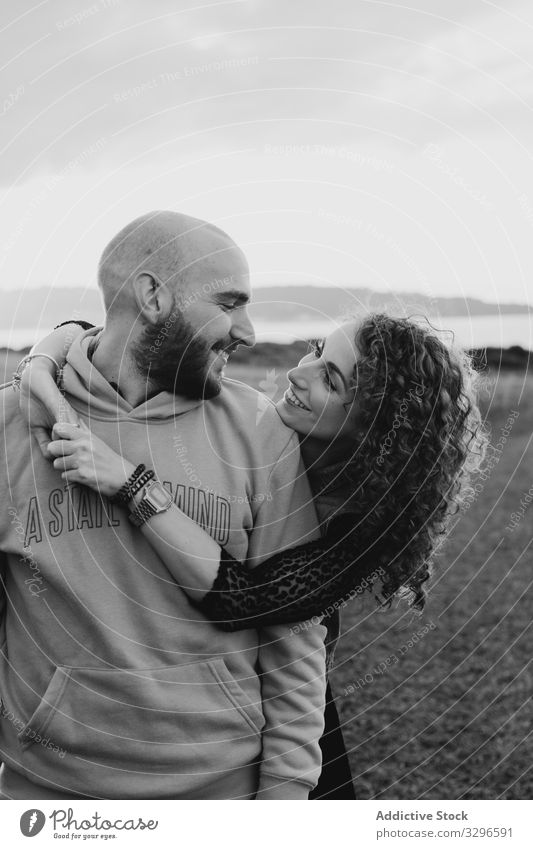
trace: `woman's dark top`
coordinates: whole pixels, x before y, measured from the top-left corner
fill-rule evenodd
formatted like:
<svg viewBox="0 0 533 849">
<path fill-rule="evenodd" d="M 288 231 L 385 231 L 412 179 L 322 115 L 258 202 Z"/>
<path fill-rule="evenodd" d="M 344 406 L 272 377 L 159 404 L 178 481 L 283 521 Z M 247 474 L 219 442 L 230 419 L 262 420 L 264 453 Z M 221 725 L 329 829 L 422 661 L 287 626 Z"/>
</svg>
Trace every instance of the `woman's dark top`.
<svg viewBox="0 0 533 849">
<path fill-rule="evenodd" d="M 280 552 L 252 569 L 247 568 L 222 548 L 220 566 L 212 588 L 201 601 L 192 601 L 209 619 L 228 631 L 299 622 L 323 615 L 330 619 L 344 602 L 368 588 L 379 575 L 380 560 L 377 549 L 361 543 L 353 533 L 354 518 L 346 512 L 338 514 L 327 523 L 327 532 L 321 539 Z M 78 320 L 61 324 L 76 323 L 86 330 L 95 326 Z"/>
<path fill-rule="evenodd" d="M 379 576 L 379 563 L 376 551 L 370 548 L 357 549 L 353 534 L 353 518 L 346 513 L 330 522 L 327 534 L 321 539 L 278 553 L 250 571 L 223 549 L 218 573 L 211 589 L 197 605 L 210 620 L 216 622 L 224 630 L 235 630 L 304 621 L 325 614 L 329 615 L 346 601 L 370 587 Z"/>
</svg>

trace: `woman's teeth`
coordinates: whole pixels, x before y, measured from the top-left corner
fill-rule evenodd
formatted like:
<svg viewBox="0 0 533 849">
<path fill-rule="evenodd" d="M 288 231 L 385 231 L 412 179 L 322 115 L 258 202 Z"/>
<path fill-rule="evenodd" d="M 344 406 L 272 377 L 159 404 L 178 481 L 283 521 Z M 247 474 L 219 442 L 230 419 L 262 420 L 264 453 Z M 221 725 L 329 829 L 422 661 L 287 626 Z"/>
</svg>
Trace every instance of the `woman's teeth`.
<svg viewBox="0 0 533 849">
<path fill-rule="evenodd" d="M 304 405 L 295 395 L 290 386 L 286 391 L 284 396 L 286 401 L 290 404 L 297 407 L 310 412 L 309 408 Z"/>
</svg>

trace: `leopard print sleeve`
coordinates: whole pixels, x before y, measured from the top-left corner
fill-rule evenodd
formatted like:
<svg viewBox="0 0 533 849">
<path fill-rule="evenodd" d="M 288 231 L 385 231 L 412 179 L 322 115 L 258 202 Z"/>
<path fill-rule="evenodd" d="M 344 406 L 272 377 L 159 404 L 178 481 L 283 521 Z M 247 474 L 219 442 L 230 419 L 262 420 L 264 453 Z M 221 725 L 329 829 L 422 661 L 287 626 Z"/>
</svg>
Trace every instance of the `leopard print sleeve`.
<svg viewBox="0 0 533 849">
<path fill-rule="evenodd" d="M 348 536 L 346 524 L 339 521 L 322 539 L 280 552 L 253 569 L 247 569 L 222 548 L 219 571 L 211 589 L 198 604 L 203 613 L 223 629 L 229 631 L 302 621 L 326 613 L 328 607 L 362 591 L 369 583 L 368 579 L 377 567 L 376 552 L 368 547 L 359 555 L 352 535 Z"/>
</svg>

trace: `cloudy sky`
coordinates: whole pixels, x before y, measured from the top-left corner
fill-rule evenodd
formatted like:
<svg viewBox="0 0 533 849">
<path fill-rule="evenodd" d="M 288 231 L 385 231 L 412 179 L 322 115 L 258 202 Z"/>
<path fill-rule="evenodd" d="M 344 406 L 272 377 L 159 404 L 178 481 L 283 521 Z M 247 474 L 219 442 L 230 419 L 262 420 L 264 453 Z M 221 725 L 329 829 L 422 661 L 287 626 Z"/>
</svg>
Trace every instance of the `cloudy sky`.
<svg viewBox="0 0 533 849">
<path fill-rule="evenodd" d="M 226 3 L 197 0 L 11 0 L 3 3 L 0 31 L 3 80 L 0 108 L 0 208 L 2 284 L 4 288 L 61 285 L 93 286 L 96 260 L 107 240 L 127 221 L 152 208 L 177 209 L 218 223 L 243 246 L 250 260 L 255 284 L 307 283 L 369 286 L 383 290 L 412 290 L 431 295 L 468 295 L 501 302 L 533 302 L 531 283 L 533 268 L 533 3 L 522 0 L 500 0 L 500 4 L 478 0 L 410 0 L 409 5 L 378 0 L 232 0 Z"/>
</svg>

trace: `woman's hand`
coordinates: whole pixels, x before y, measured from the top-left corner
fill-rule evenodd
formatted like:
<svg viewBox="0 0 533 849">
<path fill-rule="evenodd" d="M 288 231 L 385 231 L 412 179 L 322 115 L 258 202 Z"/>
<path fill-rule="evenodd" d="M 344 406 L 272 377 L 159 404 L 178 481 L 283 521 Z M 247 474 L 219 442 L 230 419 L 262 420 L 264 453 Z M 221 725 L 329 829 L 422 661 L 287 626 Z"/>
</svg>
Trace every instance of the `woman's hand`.
<svg viewBox="0 0 533 849">
<path fill-rule="evenodd" d="M 55 422 L 68 423 L 75 425 L 81 421 L 75 411 L 58 388 L 55 382 L 55 367 L 50 360 L 39 357 L 29 362 L 22 372 L 20 384 L 19 406 L 21 413 L 30 426 L 31 431 L 38 443 L 42 454 L 47 459 L 53 459 L 47 447 L 50 442 L 50 434 Z"/>
<path fill-rule="evenodd" d="M 48 450 L 51 456 L 55 458 L 53 462 L 54 468 L 62 471 L 61 477 L 69 484 L 81 484 L 89 487 L 105 496 L 114 496 L 135 470 L 136 466 L 112 450 L 104 441 L 92 434 L 86 424 L 80 418 L 79 425 L 58 422 L 53 426 L 52 435 L 53 441 L 48 443 Z"/>
<path fill-rule="evenodd" d="M 28 363 L 21 376 L 19 406 L 22 414 L 28 423 L 43 455 L 47 459 L 51 459 L 48 449 L 52 427 L 55 421 L 77 424 L 79 419 L 76 413 L 56 386 L 56 369 L 53 360 L 62 368 L 65 364 L 67 355 L 73 341 L 83 330 L 78 324 L 69 323 L 54 330 L 31 348 L 30 355 L 43 354 L 47 356 L 37 356 Z"/>
</svg>

